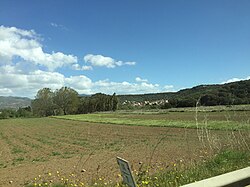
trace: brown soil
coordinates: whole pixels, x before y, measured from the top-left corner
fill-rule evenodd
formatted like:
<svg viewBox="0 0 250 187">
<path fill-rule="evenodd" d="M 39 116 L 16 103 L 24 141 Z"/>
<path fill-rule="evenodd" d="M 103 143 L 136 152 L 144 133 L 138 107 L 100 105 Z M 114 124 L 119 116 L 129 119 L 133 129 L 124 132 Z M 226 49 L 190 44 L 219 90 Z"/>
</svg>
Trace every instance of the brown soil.
<svg viewBox="0 0 250 187">
<path fill-rule="evenodd" d="M 128 126 L 90 123 L 47 118 L 42 118 L 38 119 L 26 119 L 0 120 L 0 187 L 15 186 L 24 186 L 24 184 L 30 182 L 39 175 L 45 176 L 49 172 L 55 175 L 57 170 L 62 175 L 68 175 L 73 173 L 86 182 L 98 178 L 115 181 L 121 179 L 117 177 L 119 170 L 116 160 L 117 155 L 129 161 L 133 170 L 138 170 L 142 163 L 153 166 L 152 171 L 166 168 L 181 160 L 185 163 L 189 163 L 192 160 L 199 160 L 209 155 L 208 148 L 199 140 L 195 129 L 156 127 Z M 217 131 L 212 133 L 216 140 L 226 133 L 222 131 Z"/>
</svg>

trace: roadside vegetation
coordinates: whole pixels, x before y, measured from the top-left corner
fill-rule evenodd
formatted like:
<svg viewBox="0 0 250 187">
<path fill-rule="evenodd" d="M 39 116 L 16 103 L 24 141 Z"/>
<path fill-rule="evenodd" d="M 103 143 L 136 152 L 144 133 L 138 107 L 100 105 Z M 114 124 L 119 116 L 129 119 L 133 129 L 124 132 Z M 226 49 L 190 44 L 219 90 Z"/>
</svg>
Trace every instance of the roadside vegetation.
<svg viewBox="0 0 250 187">
<path fill-rule="evenodd" d="M 246 167 L 250 165 L 250 152 L 239 151 L 223 151 L 215 155 L 214 157 L 197 162 L 193 162 L 191 165 L 187 166 L 184 164 L 184 160 L 179 160 L 175 163 L 173 163 L 166 168 L 160 168 L 158 172 L 151 175 L 149 171 L 153 168 L 149 166 L 146 167 L 142 165 L 138 171 L 133 171 L 137 185 L 140 187 L 166 187 L 179 186 L 187 184 L 208 178 L 219 175 Z M 106 186 L 115 187 L 127 187 L 121 182 L 111 182 L 103 178 L 99 178 L 95 180 L 88 184 L 84 183 L 79 176 L 73 173 L 67 176 L 65 176 L 58 171 L 55 173 L 48 173 L 44 175 L 39 175 L 33 179 L 33 181 L 25 187 L 42 186 L 59 187 L 82 186 L 90 186 L 88 187 L 97 186 L 102 187 Z M 121 175 L 118 174 L 118 177 L 121 178 Z"/>
</svg>

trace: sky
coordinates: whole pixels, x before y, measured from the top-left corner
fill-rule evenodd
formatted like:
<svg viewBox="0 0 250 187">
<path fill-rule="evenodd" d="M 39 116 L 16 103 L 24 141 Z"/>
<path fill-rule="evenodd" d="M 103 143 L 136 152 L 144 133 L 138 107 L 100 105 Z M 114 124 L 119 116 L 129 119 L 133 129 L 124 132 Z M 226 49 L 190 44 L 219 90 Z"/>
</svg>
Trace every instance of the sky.
<svg viewBox="0 0 250 187">
<path fill-rule="evenodd" d="M 71 87 L 81 94 L 92 94 L 101 92 L 107 94 L 135 94 L 177 91 L 184 88 L 188 88 L 202 84 L 219 84 L 241 80 L 250 79 L 250 0 L 137 0 L 52 0 L 42 0 L 38 1 L 28 0 L 0 0 L 0 96 L 18 96 L 34 98 L 38 90 L 45 87 L 55 90 L 65 86 Z"/>
</svg>

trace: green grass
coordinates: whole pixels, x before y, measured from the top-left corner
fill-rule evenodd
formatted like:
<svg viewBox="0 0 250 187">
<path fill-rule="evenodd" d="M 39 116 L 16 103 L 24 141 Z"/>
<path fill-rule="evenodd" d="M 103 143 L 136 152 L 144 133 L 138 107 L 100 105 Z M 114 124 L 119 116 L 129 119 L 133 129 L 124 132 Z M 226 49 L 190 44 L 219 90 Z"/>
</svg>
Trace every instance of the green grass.
<svg viewBox="0 0 250 187">
<path fill-rule="evenodd" d="M 0 168 L 5 168 L 7 166 L 2 162 L 0 160 Z"/>
<path fill-rule="evenodd" d="M 22 153 L 26 153 L 26 151 L 18 147 L 13 147 L 11 153 L 14 154 Z"/>
<path fill-rule="evenodd" d="M 112 124 L 123 125 L 145 126 L 168 127 L 192 128 L 197 128 L 197 124 L 194 118 L 194 113 L 187 114 L 191 116 L 185 116 L 185 118 L 178 118 L 178 113 L 175 119 L 172 114 L 170 119 L 168 119 L 168 114 L 159 114 L 159 113 L 155 116 L 151 115 L 152 118 L 145 116 L 151 116 L 147 114 L 141 114 L 138 118 L 138 115 L 134 116 L 131 114 L 113 113 L 96 113 L 94 114 L 85 114 L 75 115 L 57 116 L 53 118 L 81 121 L 88 122 Z M 250 126 L 249 121 L 245 120 L 246 121 L 226 120 L 211 120 L 206 120 L 208 121 L 200 120 L 198 122 L 199 127 L 205 127 L 209 129 L 228 130 L 226 129 L 233 130 L 246 129 L 250 130 Z M 164 115 L 166 116 L 164 120 Z M 159 117 L 159 119 L 156 118 Z"/>
<path fill-rule="evenodd" d="M 136 175 L 134 173 L 137 185 L 141 187 L 146 187 L 148 186 L 153 187 L 162 186 L 167 187 L 178 186 L 190 183 L 219 175 L 246 167 L 250 165 L 250 152 L 240 151 L 236 151 L 228 150 L 219 153 L 212 158 L 195 163 L 187 167 L 183 165 L 183 162 L 179 162 L 175 163 L 168 168 L 152 175 L 149 175 L 148 170 L 150 170 L 150 167 L 146 167 L 140 170 Z M 126 187 L 121 182 L 117 183 L 112 183 L 106 184 L 102 181 L 99 180 L 91 182 L 93 183 L 84 186 L 95 186 L 101 187 L 105 186 L 116 187 L 120 186 L 121 187 Z M 77 184 L 80 186 L 76 181 L 78 180 L 74 180 L 70 181 L 66 184 L 60 183 L 53 184 L 52 182 L 50 185 L 52 187 L 64 187 L 73 186 L 70 184 Z M 33 183 L 26 186 L 27 187 L 34 186 L 35 182 L 37 184 L 38 181 L 33 181 Z M 48 186 L 41 183 L 39 183 L 43 186 Z M 43 179 L 40 181 L 45 181 L 48 179 Z"/>
<path fill-rule="evenodd" d="M 51 156 L 57 156 L 62 154 L 60 152 L 52 151 Z"/>
<path fill-rule="evenodd" d="M 35 158 L 31 161 L 34 162 L 43 162 L 47 161 L 47 159 L 43 157 L 39 157 Z"/>
<path fill-rule="evenodd" d="M 12 164 L 13 165 L 19 164 L 19 163 L 24 161 L 25 159 L 22 157 L 17 157 L 19 158 L 14 158 Z"/>
<path fill-rule="evenodd" d="M 161 186 L 177 186 L 191 183 L 197 181 L 198 181 L 215 176 L 229 172 L 249 166 L 250 166 L 250 153 L 248 152 L 234 151 L 225 151 L 220 153 L 213 158 L 209 160 L 205 161 L 201 165 L 200 163 L 196 164 L 192 167 L 187 168 L 183 169 L 179 169 L 177 164 L 176 168 L 172 169 L 172 170 L 160 173 L 155 175 L 157 178 L 157 183 Z"/>
</svg>

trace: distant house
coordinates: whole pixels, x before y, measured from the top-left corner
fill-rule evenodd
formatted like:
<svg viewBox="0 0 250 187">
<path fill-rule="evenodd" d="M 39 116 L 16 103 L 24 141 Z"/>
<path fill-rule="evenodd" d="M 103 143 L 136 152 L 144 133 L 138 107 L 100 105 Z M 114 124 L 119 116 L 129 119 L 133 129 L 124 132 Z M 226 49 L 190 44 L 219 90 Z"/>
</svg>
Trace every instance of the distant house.
<svg viewBox="0 0 250 187">
<path fill-rule="evenodd" d="M 166 100 L 162 99 L 163 100 L 150 101 L 152 102 L 148 101 L 139 102 L 135 101 L 131 101 L 125 100 L 122 104 L 122 105 L 126 105 L 129 104 L 133 106 L 143 106 L 150 105 L 148 106 L 157 105 L 163 105 L 169 102 L 170 101 Z"/>
</svg>

